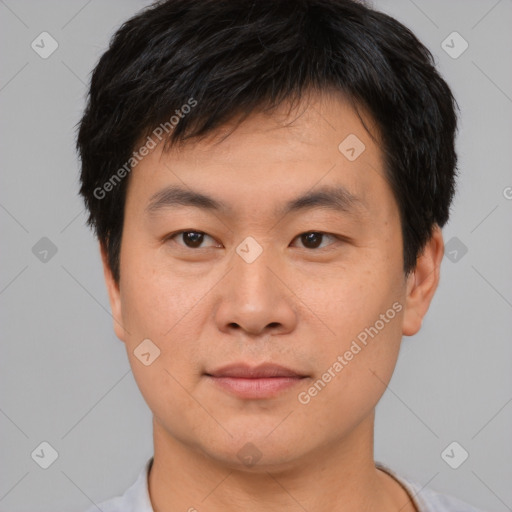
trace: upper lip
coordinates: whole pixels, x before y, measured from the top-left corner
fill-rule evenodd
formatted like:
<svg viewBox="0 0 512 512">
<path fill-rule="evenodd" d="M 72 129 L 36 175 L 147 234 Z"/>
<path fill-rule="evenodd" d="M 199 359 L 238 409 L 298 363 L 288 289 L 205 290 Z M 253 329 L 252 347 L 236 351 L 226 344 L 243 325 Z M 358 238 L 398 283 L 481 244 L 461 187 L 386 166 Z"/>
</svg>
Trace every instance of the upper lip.
<svg viewBox="0 0 512 512">
<path fill-rule="evenodd" d="M 224 366 L 206 373 L 206 375 L 217 377 L 248 378 L 290 377 L 304 377 L 305 375 L 284 366 L 274 364 L 266 363 L 255 366 L 244 363 L 237 363 Z"/>
</svg>

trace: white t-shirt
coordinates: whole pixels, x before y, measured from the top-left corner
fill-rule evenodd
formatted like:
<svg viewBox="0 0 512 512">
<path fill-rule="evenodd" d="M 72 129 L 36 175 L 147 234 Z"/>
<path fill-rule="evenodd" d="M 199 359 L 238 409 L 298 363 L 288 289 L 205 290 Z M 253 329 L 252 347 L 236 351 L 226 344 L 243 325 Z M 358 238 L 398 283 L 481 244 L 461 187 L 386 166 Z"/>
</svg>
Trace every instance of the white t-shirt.
<svg viewBox="0 0 512 512">
<path fill-rule="evenodd" d="M 452 496 L 438 493 L 415 482 L 409 481 L 399 475 L 383 464 L 376 461 L 375 466 L 386 472 L 402 485 L 419 512 L 484 512 Z M 86 512 L 98 512 L 98 508 L 103 512 L 154 512 L 150 500 L 148 488 L 148 474 L 153 461 L 153 457 L 148 460 L 134 484 L 127 489 L 124 494 L 90 507 Z"/>
</svg>

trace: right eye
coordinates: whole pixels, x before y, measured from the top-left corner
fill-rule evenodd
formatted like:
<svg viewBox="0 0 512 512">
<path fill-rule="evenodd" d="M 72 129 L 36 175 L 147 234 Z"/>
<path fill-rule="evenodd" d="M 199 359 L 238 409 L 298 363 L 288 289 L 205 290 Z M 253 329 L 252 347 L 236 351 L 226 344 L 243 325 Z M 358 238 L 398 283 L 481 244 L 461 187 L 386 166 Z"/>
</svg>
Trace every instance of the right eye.
<svg viewBox="0 0 512 512">
<path fill-rule="evenodd" d="M 184 230 L 177 232 L 170 235 L 165 238 L 166 242 L 171 240 L 175 243 L 191 249 L 202 248 L 201 245 L 204 241 L 205 237 L 209 238 L 214 241 L 214 239 L 205 233 L 200 231 L 190 230 Z M 216 247 L 215 245 L 209 247 Z"/>
</svg>

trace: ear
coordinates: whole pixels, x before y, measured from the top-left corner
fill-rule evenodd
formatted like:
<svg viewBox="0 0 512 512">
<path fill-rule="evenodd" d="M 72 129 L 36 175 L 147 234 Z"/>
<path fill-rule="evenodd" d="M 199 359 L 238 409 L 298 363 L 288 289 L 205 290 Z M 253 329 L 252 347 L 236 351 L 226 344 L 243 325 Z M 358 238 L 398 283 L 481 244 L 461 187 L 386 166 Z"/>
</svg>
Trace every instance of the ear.
<svg viewBox="0 0 512 512">
<path fill-rule="evenodd" d="M 440 277 L 440 267 L 444 252 L 444 244 L 441 229 L 436 225 L 433 230 L 431 236 L 422 252 L 418 258 L 414 269 L 407 278 L 407 288 L 405 306 L 405 311 L 403 319 L 403 334 L 407 336 L 411 336 L 415 334 L 420 330 L 424 316 L 425 316 L 438 285 Z"/>
<path fill-rule="evenodd" d="M 114 330 L 116 335 L 121 341 L 125 341 L 126 332 L 122 324 L 122 310 L 119 285 L 115 280 L 113 276 L 112 271 L 108 263 L 107 252 L 104 244 L 100 243 L 100 251 L 102 260 L 104 276 L 109 298 L 113 319 Z"/>
</svg>

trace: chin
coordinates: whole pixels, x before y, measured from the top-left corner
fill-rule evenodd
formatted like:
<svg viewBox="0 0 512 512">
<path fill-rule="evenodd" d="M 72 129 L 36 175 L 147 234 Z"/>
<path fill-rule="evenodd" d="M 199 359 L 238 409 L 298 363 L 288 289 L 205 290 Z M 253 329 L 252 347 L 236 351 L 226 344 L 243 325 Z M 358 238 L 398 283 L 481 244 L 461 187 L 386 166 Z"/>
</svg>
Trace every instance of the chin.
<svg viewBox="0 0 512 512">
<path fill-rule="evenodd" d="M 232 469 L 240 471 L 260 472 L 282 470 L 292 467 L 297 464 L 297 459 L 301 456 L 303 447 L 298 435 L 296 440 L 289 432 L 283 431 L 279 433 L 273 430 L 279 422 L 270 427 L 255 431 L 253 427 L 245 431 L 232 432 L 233 436 L 216 441 L 212 440 L 206 445 L 202 443 L 205 454 L 216 461 Z M 296 449 L 301 446 L 301 453 Z"/>
</svg>

